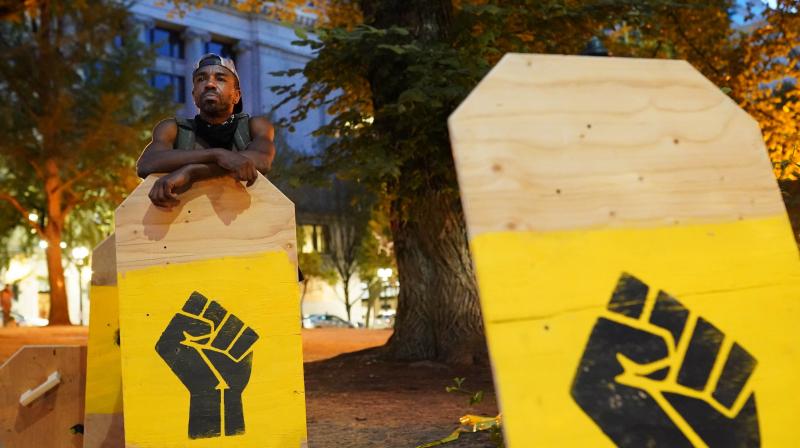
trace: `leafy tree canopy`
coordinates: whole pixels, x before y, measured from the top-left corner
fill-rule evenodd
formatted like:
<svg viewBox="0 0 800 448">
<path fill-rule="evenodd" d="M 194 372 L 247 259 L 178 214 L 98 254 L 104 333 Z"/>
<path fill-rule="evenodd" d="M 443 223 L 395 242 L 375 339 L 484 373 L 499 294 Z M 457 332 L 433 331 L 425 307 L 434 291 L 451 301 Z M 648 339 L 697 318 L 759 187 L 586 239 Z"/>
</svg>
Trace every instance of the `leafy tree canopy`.
<svg viewBox="0 0 800 448">
<path fill-rule="evenodd" d="M 8 240 L 14 228 L 26 228 L 23 245 L 43 240 L 48 243 L 47 256 L 52 304 L 51 323 L 67 323 L 61 243 L 93 245 L 109 232 L 113 209 L 137 183 L 133 167 L 136 157 L 149 138 L 149 131 L 158 119 L 168 115 L 172 106 L 162 93 L 155 91 L 148 85 L 146 71 L 154 57 L 138 40 L 136 29 L 129 20 L 126 5 L 116 1 L 42 0 L 30 4 L 27 10 L 0 22 L 0 136 L 0 213 L 3 217 L 0 239 Z"/>
</svg>

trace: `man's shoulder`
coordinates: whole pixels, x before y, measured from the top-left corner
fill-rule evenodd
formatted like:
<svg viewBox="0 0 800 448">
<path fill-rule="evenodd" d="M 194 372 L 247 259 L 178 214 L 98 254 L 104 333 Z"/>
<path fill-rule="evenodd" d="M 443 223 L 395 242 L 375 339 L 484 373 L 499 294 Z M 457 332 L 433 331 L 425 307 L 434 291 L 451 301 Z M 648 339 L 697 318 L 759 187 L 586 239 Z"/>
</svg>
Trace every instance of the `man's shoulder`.
<svg viewBox="0 0 800 448">
<path fill-rule="evenodd" d="M 176 119 L 173 117 L 171 118 L 167 118 L 162 120 L 157 123 L 153 130 L 153 140 L 169 141 L 174 140 L 176 136 L 178 131 L 178 127 Z"/>
<path fill-rule="evenodd" d="M 156 124 L 156 128 L 163 127 L 172 127 L 176 126 L 179 120 L 182 120 L 182 118 L 176 117 L 169 117 L 161 120 Z"/>
<path fill-rule="evenodd" d="M 271 136 L 274 132 L 274 127 L 270 119 L 263 115 L 259 115 L 250 117 L 249 127 L 251 134 L 256 135 L 266 135 Z"/>
</svg>

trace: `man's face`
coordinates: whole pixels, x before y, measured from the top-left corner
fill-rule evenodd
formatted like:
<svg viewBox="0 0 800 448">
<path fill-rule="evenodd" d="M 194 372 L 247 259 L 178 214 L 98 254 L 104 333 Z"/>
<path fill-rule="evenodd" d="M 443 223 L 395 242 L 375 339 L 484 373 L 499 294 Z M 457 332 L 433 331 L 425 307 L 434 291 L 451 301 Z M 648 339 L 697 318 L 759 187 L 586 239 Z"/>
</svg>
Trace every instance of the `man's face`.
<svg viewBox="0 0 800 448">
<path fill-rule="evenodd" d="M 194 101 L 197 107 L 205 114 L 212 117 L 226 117 L 232 114 L 234 106 L 239 100 L 241 93 L 235 86 L 236 82 L 235 76 L 227 69 L 218 65 L 209 65 L 200 68 L 195 73 L 193 77 L 193 88 L 192 93 Z"/>
</svg>

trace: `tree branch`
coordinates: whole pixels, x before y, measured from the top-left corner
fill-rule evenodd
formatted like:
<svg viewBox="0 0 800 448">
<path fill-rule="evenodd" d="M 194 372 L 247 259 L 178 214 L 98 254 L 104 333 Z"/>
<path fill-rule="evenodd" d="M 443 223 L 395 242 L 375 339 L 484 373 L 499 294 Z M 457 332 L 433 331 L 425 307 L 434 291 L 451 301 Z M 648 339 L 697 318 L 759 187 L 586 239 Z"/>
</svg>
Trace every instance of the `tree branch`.
<svg viewBox="0 0 800 448">
<path fill-rule="evenodd" d="M 39 165 L 36 161 L 30 160 L 30 164 L 40 179 L 44 179 L 44 176 L 40 166 Z"/>
<path fill-rule="evenodd" d="M 78 181 L 93 173 L 94 169 L 87 169 L 77 173 L 74 177 L 67 181 L 63 183 L 59 187 L 55 192 L 62 192 L 67 189 L 69 189 Z"/>
<path fill-rule="evenodd" d="M 668 14 L 672 20 L 680 37 L 682 38 L 692 51 L 704 61 L 706 66 L 710 68 L 716 75 L 722 77 L 724 75 L 721 70 L 716 67 L 710 60 L 705 51 L 696 46 L 691 38 L 687 36 L 682 26 L 682 22 L 677 15 L 674 10 L 669 10 Z"/>
<path fill-rule="evenodd" d="M 0 200 L 6 201 L 14 207 L 23 217 L 30 227 L 34 229 L 40 236 L 44 237 L 44 233 L 42 228 L 36 222 L 32 221 L 28 218 L 30 213 L 16 198 L 6 193 L 0 193 Z"/>
</svg>

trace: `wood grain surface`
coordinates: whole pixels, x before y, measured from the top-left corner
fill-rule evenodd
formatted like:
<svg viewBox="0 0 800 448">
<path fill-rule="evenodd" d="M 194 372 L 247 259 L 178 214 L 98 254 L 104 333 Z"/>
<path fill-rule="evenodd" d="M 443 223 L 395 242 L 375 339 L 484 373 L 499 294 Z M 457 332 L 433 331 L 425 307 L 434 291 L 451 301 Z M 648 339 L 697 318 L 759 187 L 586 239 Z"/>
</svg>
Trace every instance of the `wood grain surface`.
<svg viewBox="0 0 800 448">
<path fill-rule="evenodd" d="M 474 236 L 490 231 L 517 230 L 557 230 L 617 227 L 642 227 L 741 220 L 784 213 L 784 207 L 773 176 L 764 175 L 771 167 L 757 123 L 716 87 L 684 61 L 507 54 L 462 105 L 450 116 L 449 125 L 470 232 Z"/>
<path fill-rule="evenodd" d="M 481 298 L 481 304 L 508 448 L 549 447 L 665 447 L 794 446 L 797 442 L 793 419 L 800 401 L 800 360 L 798 318 L 800 314 L 800 267 L 797 248 L 757 123 L 685 61 L 507 54 L 451 116 L 449 126 Z"/>
<path fill-rule="evenodd" d="M 152 206 L 147 194 L 157 177 L 151 175 L 129 196 L 116 212 L 116 245 L 126 446 L 139 448 L 220 447 L 296 448 L 306 441 L 306 430 L 294 205 L 262 176 L 249 189 L 229 177 L 200 182 L 180 196 L 180 205 L 169 211 Z"/>
<path fill-rule="evenodd" d="M 74 346 L 24 346 L 0 367 L 0 446 L 4 447 L 79 448 L 83 446 L 83 436 L 72 428 L 83 423 L 84 408 L 84 386 L 86 355 L 86 347 Z M 40 385 L 56 370 L 61 376 L 61 382 L 53 389 L 49 391 L 28 406 L 23 406 L 19 404 L 20 397 L 23 393 Z"/>
<path fill-rule="evenodd" d="M 152 205 L 147 194 L 159 175 L 151 175 L 117 209 L 115 230 L 119 275 L 129 270 L 224 256 L 246 255 L 269 250 L 279 250 L 287 253 L 292 261 L 296 263 L 294 206 L 281 192 L 261 175 L 250 189 L 228 177 L 198 182 L 187 192 L 181 195 L 181 204 L 170 211 Z"/>
<path fill-rule="evenodd" d="M 117 279 L 116 264 L 116 245 L 115 236 L 113 233 L 95 247 L 92 254 L 92 262 L 91 266 L 92 270 L 91 284 L 99 286 L 116 286 Z"/>
</svg>

